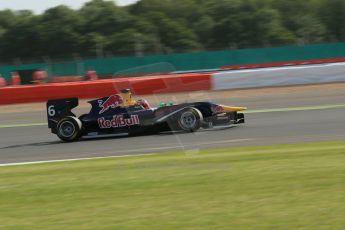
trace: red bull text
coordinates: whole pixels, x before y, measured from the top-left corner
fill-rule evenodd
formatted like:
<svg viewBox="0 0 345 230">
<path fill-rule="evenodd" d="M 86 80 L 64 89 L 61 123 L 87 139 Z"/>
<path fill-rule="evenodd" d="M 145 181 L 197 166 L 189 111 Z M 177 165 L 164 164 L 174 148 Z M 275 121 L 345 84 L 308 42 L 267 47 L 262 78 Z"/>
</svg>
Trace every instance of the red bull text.
<svg viewBox="0 0 345 230">
<path fill-rule="evenodd" d="M 99 106 L 101 109 L 99 113 L 100 114 L 102 114 L 111 108 L 115 108 L 121 106 L 122 103 L 123 105 L 123 100 L 121 96 L 117 95 L 113 95 L 109 97 L 108 98 L 108 99 L 103 102 L 102 100 L 99 100 Z"/>
<path fill-rule="evenodd" d="M 114 115 L 112 120 L 107 120 L 104 118 L 99 118 L 98 120 L 98 124 L 101 129 L 105 129 L 123 127 L 137 125 L 141 124 L 140 123 L 139 117 L 136 115 L 131 115 L 131 117 L 129 118 L 124 118 L 121 114 L 120 116 L 116 115 Z"/>
</svg>

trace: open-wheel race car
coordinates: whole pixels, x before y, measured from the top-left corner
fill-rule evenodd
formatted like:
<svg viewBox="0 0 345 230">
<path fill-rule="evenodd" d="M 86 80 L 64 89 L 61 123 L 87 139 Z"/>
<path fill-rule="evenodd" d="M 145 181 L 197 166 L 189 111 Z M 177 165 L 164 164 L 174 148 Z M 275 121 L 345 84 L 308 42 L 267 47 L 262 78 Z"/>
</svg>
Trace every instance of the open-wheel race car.
<svg viewBox="0 0 345 230">
<path fill-rule="evenodd" d="M 162 104 L 156 108 L 151 108 L 146 100 L 133 100 L 130 90 L 121 90 L 121 93 L 98 99 L 89 101 L 92 107 L 89 113 L 77 117 L 71 110 L 78 106 L 78 98 L 74 98 L 54 100 L 49 100 L 47 104 L 48 128 L 63 141 L 68 142 L 76 141 L 83 137 L 91 137 L 118 134 L 124 134 L 133 135 L 157 133 L 169 131 L 177 131 L 194 132 L 201 128 L 211 128 L 217 126 L 227 126 L 245 123 L 244 114 L 239 112 L 247 109 L 243 107 L 233 107 L 221 105 L 210 102 L 197 102 L 177 104 Z"/>
</svg>

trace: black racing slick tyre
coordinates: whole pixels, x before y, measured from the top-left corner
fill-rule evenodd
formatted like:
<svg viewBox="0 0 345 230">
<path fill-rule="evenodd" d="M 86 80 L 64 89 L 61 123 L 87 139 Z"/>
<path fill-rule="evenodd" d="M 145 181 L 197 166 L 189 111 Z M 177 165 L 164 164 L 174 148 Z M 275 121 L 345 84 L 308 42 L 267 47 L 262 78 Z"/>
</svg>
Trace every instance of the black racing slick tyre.
<svg viewBox="0 0 345 230">
<path fill-rule="evenodd" d="M 78 118 L 74 117 L 70 116 L 72 117 L 67 117 L 62 119 L 58 122 L 57 129 L 57 135 L 62 141 L 67 142 L 72 142 L 76 141 L 80 139 L 82 135 L 82 123 Z"/>
<path fill-rule="evenodd" d="M 200 129 L 202 123 L 203 117 L 202 113 L 197 109 L 195 108 L 187 108 L 189 109 L 185 109 L 178 114 L 177 119 L 177 125 L 179 129 L 188 132 L 194 132 Z"/>
</svg>

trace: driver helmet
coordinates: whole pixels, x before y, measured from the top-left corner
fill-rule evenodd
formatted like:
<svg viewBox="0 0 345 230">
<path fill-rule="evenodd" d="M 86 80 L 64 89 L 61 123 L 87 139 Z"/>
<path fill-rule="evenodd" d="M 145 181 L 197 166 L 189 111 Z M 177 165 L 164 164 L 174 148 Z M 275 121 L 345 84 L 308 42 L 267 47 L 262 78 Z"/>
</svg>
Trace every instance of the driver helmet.
<svg viewBox="0 0 345 230">
<path fill-rule="evenodd" d="M 136 103 L 133 99 L 132 101 L 132 93 L 130 89 L 124 89 L 120 90 L 122 98 L 123 98 L 124 104 L 126 106 L 132 106 Z"/>
</svg>

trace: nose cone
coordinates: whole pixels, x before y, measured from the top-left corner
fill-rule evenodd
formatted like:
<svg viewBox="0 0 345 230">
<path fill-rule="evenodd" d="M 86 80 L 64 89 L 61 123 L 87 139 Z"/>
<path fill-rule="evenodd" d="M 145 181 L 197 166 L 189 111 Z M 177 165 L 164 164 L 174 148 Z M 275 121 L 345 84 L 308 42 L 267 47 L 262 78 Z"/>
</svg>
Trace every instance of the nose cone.
<svg viewBox="0 0 345 230">
<path fill-rule="evenodd" d="M 224 112 L 238 112 L 243 111 L 248 109 L 245 107 L 234 107 L 221 105 L 222 109 L 223 107 Z"/>
</svg>

